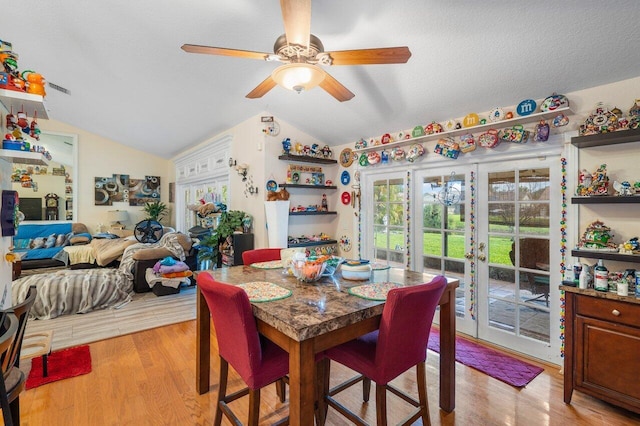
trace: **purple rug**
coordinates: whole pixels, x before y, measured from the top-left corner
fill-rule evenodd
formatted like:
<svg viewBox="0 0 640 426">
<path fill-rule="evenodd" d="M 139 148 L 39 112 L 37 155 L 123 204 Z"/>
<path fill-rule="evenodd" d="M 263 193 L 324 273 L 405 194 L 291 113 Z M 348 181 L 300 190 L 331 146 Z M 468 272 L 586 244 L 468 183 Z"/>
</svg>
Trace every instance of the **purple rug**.
<svg viewBox="0 0 640 426">
<path fill-rule="evenodd" d="M 472 342 L 456 336 L 456 361 L 475 369 L 512 386 L 517 387 L 524 387 L 545 369 L 528 363 L 495 350 Z M 440 336 L 438 328 L 432 328 L 429 338 L 428 349 L 440 353 Z"/>
</svg>

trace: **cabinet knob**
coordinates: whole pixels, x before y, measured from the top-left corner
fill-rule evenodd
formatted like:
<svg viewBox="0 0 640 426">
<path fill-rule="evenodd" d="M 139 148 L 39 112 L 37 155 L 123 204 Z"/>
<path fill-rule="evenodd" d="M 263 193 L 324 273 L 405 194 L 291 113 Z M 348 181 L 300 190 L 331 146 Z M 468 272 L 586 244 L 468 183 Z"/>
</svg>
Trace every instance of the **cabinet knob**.
<svg viewBox="0 0 640 426">
<path fill-rule="evenodd" d="M 616 316 L 620 316 L 621 312 L 616 309 L 615 308 L 612 312 L 613 315 Z"/>
</svg>

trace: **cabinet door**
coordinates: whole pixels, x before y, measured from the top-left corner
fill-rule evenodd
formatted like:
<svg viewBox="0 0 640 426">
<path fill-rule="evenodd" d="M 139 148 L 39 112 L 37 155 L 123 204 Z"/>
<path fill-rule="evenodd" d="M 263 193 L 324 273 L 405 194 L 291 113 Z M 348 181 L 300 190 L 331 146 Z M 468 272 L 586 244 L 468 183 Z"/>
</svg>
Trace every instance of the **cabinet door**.
<svg viewBox="0 0 640 426">
<path fill-rule="evenodd" d="M 576 387 L 610 402 L 636 411 L 640 406 L 640 363 L 638 357 L 640 350 L 640 329 L 582 316 L 576 316 L 576 339 L 577 345 L 575 369 L 575 375 Z"/>
</svg>

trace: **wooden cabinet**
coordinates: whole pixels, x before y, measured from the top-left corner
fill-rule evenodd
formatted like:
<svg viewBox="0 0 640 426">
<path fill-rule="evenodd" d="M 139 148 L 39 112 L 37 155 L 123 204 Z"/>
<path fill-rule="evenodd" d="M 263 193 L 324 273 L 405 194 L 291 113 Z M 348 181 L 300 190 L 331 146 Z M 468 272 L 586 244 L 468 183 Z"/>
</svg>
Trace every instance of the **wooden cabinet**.
<svg viewBox="0 0 640 426">
<path fill-rule="evenodd" d="M 617 296 L 613 293 L 603 293 L 571 287 L 561 286 L 566 296 L 564 396 L 565 403 L 571 403 L 573 390 L 578 390 L 613 404 L 635 412 L 640 413 L 640 353 L 640 300 L 630 297 Z"/>
<path fill-rule="evenodd" d="M 250 233 L 243 233 L 241 234 L 234 234 L 229 237 L 221 250 L 222 262 L 226 266 L 243 265 L 242 253 L 245 251 L 254 249 L 254 234 Z"/>
</svg>

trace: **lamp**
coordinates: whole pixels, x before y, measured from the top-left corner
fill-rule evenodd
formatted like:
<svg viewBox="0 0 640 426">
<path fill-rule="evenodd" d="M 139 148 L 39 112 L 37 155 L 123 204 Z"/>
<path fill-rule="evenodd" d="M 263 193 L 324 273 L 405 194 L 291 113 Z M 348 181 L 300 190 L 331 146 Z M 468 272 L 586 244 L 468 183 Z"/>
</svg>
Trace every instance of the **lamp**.
<svg viewBox="0 0 640 426">
<path fill-rule="evenodd" d="M 300 93 L 305 90 L 309 90 L 319 85 L 324 79 L 326 75 L 324 70 L 317 66 L 305 63 L 291 63 L 276 68 L 272 73 L 272 78 L 276 83 L 285 88 Z"/>
<path fill-rule="evenodd" d="M 234 166 L 237 172 L 242 178 L 242 180 L 243 182 L 247 180 L 247 171 L 249 166 L 245 163 L 243 163 L 239 165 Z"/>
<path fill-rule="evenodd" d="M 121 222 L 127 221 L 129 219 L 128 212 L 123 210 L 113 210 L 108 212 L 108 221 L 112 224 L 111 227 L 113 229 L 124 229 L 125 227 Z"/>
</svg>

